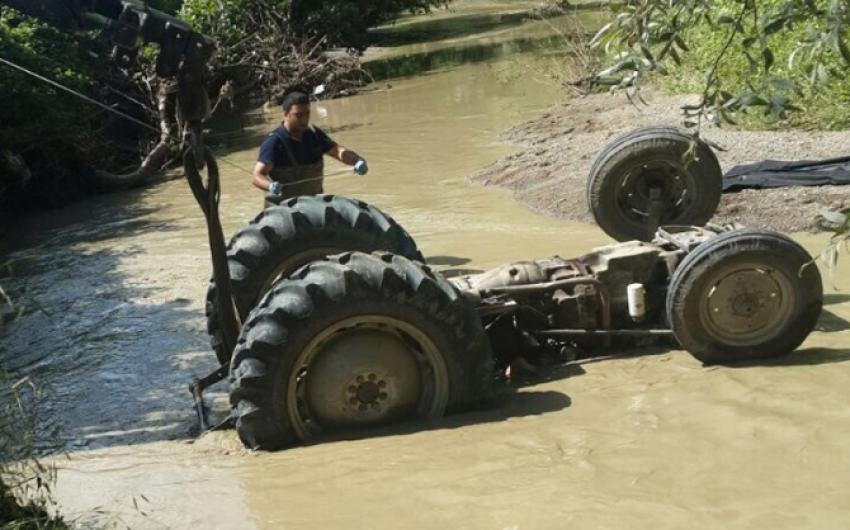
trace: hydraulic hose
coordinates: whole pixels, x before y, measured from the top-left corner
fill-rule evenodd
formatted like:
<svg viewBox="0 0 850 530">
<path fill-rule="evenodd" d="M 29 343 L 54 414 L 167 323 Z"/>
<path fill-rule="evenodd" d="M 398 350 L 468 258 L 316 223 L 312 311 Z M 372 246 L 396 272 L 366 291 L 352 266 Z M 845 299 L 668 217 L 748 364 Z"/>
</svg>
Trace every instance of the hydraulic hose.
<svg viewBox="0 0 850 530">
<path fill-rule="evenodd" d="M 187 149 L 183 157 L 184 170 L 191 190 L 206 218 L 213 269 L 213 276 L 216 286 L 218 311 L 224 346 L 231 352 L 235 347 L 240 325 L 233 301 L 223 231 L 219 216 L 220 185 L 218 165 L 212 152 L 208 147 L 204 147 L 203 152 L 207 175 L 207 182 L 205 187 L 193 149 Z"/>
</svg>

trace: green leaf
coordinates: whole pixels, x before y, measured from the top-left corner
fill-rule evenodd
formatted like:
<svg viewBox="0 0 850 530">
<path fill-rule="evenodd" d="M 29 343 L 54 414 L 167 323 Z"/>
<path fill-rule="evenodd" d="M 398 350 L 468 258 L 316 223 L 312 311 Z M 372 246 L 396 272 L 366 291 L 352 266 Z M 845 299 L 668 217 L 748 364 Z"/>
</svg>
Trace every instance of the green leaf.
<svg viewBox="0 0 850 530">
<path fill-rule="evenodd" d="M 775 78 L 770 81 L 771 86 L 772 86 L 778 90 L 789 92 L 794 91 L 796 86 L 792 80 L 785 78 Z"/>
<path fill-rule="evenodd" d="M 846 64 L 850 65 L 850 50 L 848 48 L 844 39 L 840 34 L 837 38 L 838 43 L 838 47 L 840 54 L 842 58 Z"/>
<path fill-rule="evenodd" d="M 614 25 L 614 22 L 609 22 L 599 29 L 590 42 L 590 46 L 593 47 L 597 45 L 604 35 L 605 36 Z"/>
<path fill-rule="evenodd" d="M 770 35 L 779 31 L 784 28 L 788 21 L 788 17 L 780 17 L 775 20 L 764 27 L 763 31 L 765 35 Z"/>
<path fill-rule="evenodd" d="M 743 93 L 738 98 L 742 106 L 767 106 L 768 102 L 763 98 L 753 93 Z"/>
<path fill-rule="evenodd" d="M 764 48 L 762 55 L 763 60 L 764 72 L 768 72 L 774 63 L 774 55 L 770 48 Z"/>
</svg>

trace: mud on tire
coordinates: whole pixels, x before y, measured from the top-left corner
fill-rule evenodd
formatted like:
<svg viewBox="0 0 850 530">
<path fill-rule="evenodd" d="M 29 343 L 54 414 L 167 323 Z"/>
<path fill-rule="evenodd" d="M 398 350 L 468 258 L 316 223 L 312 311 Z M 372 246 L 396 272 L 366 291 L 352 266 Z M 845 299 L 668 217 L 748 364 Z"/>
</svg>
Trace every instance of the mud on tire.
<svg viewBox="0 0 850 530">
<path fill-rule="evenodd" d="M 814 328 L 822 309 L 822 284 L 820 274 L 808 253 L 794 241 L 784 235 L 768 231 L 747 229 L 725 233 L 699 246 L 681 262 L 671 280 L 667 296 L 667 313 L 673 332 L 684 349 L 706 364 L 749 361 L 784 355 L 796 349 Z"/>
<path fill-rule="evenodd" d="M 648 206 L 649 200 L 648 191 L 653 185 L 663 190 L 664 209 L 659 220 L 659 225 L 704 225 L 715 213 L 720 200 L 722 188 L 722 173 L 715 154 L 705 142 L 698 141 L 695 148 L 695 158 L 688 165 L 683 165 L 683 157 L 690 147 L 692 136 L 681 130 L 670 127 L 650 127 L 635 130 L 613 141 L 604 148 L 592 166 L 587 184 L 587 201 L 595 221 L 608 235 L 619 241 L 639 239 L 648 241 L 653 237 L 655 228 L 649 226 Z"/>
<path fill-rule="evenodd" d="M 386 250 L 414 260 L 424 261 L 412 237 L 388 215 L 364 202 L 334 195 L 297 196 L 276 207 L 268 208 L 233 236 L 227 248 L 228 263 L 237 313 L 243 321 L 276 278 L 288 275 L 310 261 L 349 250 L 368 252 Z M 207 328 L 213 349 L 220 363 L 224 364 L 230 361 L 231 353 L 223 347 L 216 297 L 215 284 L 211 281 L 207 292 L 206 303 Z"/>
<path fill-rule="evenodd" d="M 334 412 L 353 404 L 351 410 L 341 415 L 341 422 L 349 427 L 366 427 L 401 419 L 391 410 L 396 396 L 381 394 L 389 412 L 371 410 L 360 392 L 373 383 L 376 392 L 383 379 L 381 362 L 396 363 L 395 351 L 376 362 L 379 367 L 375 370 L 371 351 L 356 350 L 359 333 L 386 333 L 388 340 L 398 340 L 393 334 L 401 328 L 407 354 L 414 351 L 419 363 L 417 379 L 408 382 L 420 389 L 415 398 L 416 406 L 404 415 L 432 417 L 472 407 L 489 400 L 493 366 L 490 344 L 472 305 L 447 281 L 422 264 L 388 253 L 366 254 L 353 251 L 309 264 L 288 279 L 278 282 L 249 317 L 242 330 L 234 355 L 231 371 L 231 404 L 238 434 L 248 448 L 274 450 L 340 427 Z M 392 394 L 395 388 L 401 396 L 406 390 L 390 378 L 380 389 Z M 350 361 L 358 367 L 340 375 L 340 365 Z M 323 398 L 332 400 L 341 395 L 331 408 L 323 407 Z M 357 375 L 362 357 L 366 371 L 361 378 Z M 321 384 L 329 378 L 343 382 L 337 385 Z M 342 351 L 330 364 L 323 360 Z M 382 323 L 374 329 L 369 322 Z M 376 409 L 376 393 L 371 398 Z M 340 341 L 345 347 L 335 349 Z M 321 396 L 314 402 L 310 396 Z"/>
</svg>

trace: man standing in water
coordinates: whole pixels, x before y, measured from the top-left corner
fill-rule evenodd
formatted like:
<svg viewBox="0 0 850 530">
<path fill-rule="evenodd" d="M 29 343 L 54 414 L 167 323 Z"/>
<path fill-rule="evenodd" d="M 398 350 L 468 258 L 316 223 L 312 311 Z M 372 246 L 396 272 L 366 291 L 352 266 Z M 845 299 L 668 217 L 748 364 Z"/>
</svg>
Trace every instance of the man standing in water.
<svg viewBox="0 0 850 530">
<path fill-rule="evenodd" d="M 285 97 L 282 105 L 284 114 L 282 124 L 265 139 L 261 146 L 257 163 L 253 172 L 252 181 L 256 187 L 267 192 L 265 206 L 273 206 L 290 197 L 323 193 L 323 173 L 324 165 L 323 156 L 327 155 L 353 167 L 354 172 L 359 175 L 365 175 L 368 171 L 368 166 L 365 160 L 354 152 L 336 143 L 322 130 L 309 124 L 310 116 L 310 100 L 306 94 L 299 92 L 292 92 Z"/>
</svg>

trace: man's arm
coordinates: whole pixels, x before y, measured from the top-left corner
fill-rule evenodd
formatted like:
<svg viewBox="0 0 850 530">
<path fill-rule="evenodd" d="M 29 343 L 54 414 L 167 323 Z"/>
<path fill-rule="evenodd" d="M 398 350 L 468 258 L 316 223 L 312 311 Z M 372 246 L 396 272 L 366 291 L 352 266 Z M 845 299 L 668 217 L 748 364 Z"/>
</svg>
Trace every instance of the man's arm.
<svg viewBox="0 0 850 530">
<path fill-rule="evenodd" d="M 268 191 L 271 180 L 269 175 L 273 168 L 273 165 L 262 162 L 257 162 L 252 174 L 252 182 L 254 186 L 264 191 Z"/>
<path fill-rule="evenodd" d="M 267 137 L 263 142 L 260 147 L 256 165 L 252 173 L 252 182 L 254 186 L 264 191 L 269 191 L 271 180 L 269 176 L 274 166 L 275 156 L 275 149 L 277 142 L 276 137 L 272 134 Z"/>
<path fill-rule="evenodd" d="M 352 166 L 362 159 L 357 153 L 338 144 L 334 144 L 325 154 L 336 159 L 345 164 Z"/>
<path fill-rule="evenodd" d="M 365 160 L 355 152 L 340 145 L 335 142 L 320 129 L 315 129 L 320 141 L 324 144 L 324 151 L 326 155 L 336 159 L 345 164 L 354 167 L 354 172 L 359 175 L 364 175 L 368 173 L 368 166 Z"/>
</svg>

